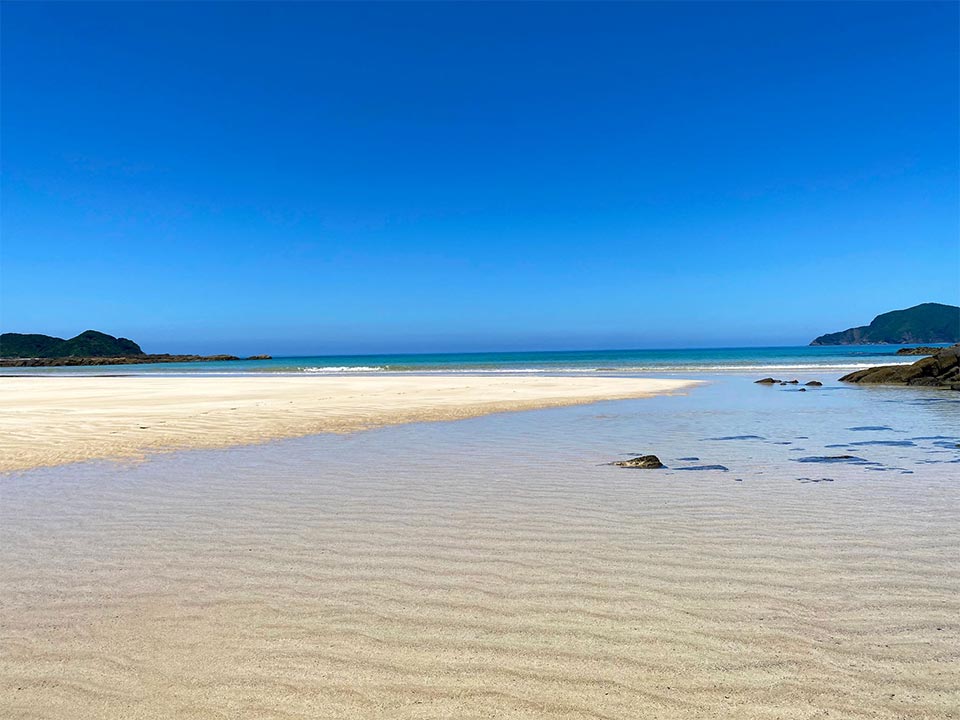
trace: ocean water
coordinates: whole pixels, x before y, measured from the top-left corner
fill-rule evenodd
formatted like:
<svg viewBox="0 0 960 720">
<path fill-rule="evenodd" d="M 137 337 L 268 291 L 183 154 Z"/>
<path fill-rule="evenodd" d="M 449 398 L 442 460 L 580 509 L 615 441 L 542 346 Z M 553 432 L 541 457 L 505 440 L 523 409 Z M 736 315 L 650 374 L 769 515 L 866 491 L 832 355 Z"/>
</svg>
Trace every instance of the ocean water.
<svg viewBox="0 0 960 720">
<path fill-rule="evenodd" d="M 884 364 L 911 363 L 917 357 L 896 355 L 899 345 L 880 346 L 769 347 L 695 349 L 568 351 L 413 354 L 348 355 L 280 357 L 271 360 L 156 364 L 88 367 L 3 369 L 0 373 L 12 374 L 59 373 L 128 374 L 132 373 L 187 374 L 307 373 L 318 374 L 414 372 L 419 373 L 486 373 L 531 374 L 604 373 L 608 374 L 782 372 L 818 371 L 843 374 L 861 368 Z"/>
</svg>

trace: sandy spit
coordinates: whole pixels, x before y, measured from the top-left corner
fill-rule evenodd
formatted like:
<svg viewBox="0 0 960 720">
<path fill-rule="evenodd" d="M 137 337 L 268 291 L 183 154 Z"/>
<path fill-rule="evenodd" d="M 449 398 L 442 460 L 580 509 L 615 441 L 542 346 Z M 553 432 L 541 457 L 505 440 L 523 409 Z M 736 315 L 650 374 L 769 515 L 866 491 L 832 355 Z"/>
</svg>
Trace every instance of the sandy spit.
<svg viewBox="0 0 960 720">
<path fill-rule="evenodd" d="M 313 377 L 158 377 L 124 376 L 64 377 L 0 376 L 0 473 L 101 458 L 141 458 L 151 452 L 193 448 L 216 448 L 326 432 L 343 433 L 402 423 L 461 419 L 499 412 L 525 410 L 649 396 L 679 391 L 695 385 L 697 381 L 599 377 L 411 376 Z"/>
</svg>

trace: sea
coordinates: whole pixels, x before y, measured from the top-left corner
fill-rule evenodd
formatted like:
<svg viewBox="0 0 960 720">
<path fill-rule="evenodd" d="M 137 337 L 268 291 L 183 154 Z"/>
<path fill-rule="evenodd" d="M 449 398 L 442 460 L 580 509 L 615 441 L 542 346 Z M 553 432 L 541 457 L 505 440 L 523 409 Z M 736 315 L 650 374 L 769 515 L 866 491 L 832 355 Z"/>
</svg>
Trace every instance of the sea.
<svg viewBox="0 0 960 720">
<path fill-rule="evenodd" d="M 168 375 L 216 374 L 222 375 L 274 373 L 334 375 L 338 374 L 409 373 L 583 374 L 638 375 L 662 374 L 681 375 L 701 374 L 820 372 L 840 375 L 871 366 L 915 362 L 917 357 L 896 354 L 902 345 L 861 345 L 857 346 L 823 346 L 557 351 L 342 355 L 276 357 L 269 360 L 251 360 L 110 366 L 2 369 L 3 374 L 71 373 L 112 374 L 146 373 Z"/>
</svg>

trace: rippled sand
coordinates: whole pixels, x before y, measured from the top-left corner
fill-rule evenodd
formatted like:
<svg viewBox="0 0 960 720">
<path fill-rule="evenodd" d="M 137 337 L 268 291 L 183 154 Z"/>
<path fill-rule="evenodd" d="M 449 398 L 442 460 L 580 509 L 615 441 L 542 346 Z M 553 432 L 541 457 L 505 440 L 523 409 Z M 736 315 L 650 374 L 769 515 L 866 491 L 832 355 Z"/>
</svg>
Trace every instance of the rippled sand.
<svg viewBox="0 0 960 720">
<path fill-rule="evenodd" d="M 648 397 L 697 385 L 695 381 L 657 379 L 596 377 L 408 376 L 318 377 L 297 376 L 173 377 L 126 376 L 0 376 L 0 472 L 100 458 L 141 457 L 147 452 L 200 447 L 221 447 L 324 432 L 346 432 L 408 422 L 462 419 L 491 413 L 580 404 L 606 399 Z"/>
<path fill-rule="evenodd" d="M 725 442 L 701 443 L 700 455 L 732 465 L 733 473 L 633 471 L 601 465 L 630 441 L 649 448 L 642 435 L 659 426 L 678 454 L 698 436 L 683 429 L 686 410 L 670 416 L 670 402 L 696 408 L 695 396 L 487 417 L 456 423 L 394 427 L 363 434 L 306 438 L 253 447 L 169 454 L 129 467 L 95 463 L 5 476 L 2 502 L 0 716 L 20 718 L 957 718 L 960 682 L 960 495 L 953 465 L 922 465 L 919 451 L 909 462 L 914 475 L 830 467 L 831 483 L 802 483 L 786 450 Z M 901 448 L 878 448 L 895 460 Z"/>
</svg>

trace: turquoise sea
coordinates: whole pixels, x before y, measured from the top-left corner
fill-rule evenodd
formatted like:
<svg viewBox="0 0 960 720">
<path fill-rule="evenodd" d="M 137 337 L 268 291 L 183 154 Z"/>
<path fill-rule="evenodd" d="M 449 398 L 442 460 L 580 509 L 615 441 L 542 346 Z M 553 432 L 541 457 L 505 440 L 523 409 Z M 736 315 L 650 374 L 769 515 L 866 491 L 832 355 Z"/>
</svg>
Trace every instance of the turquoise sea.
<svg viewBox="0 0 960 720">
<path fill-rule="evenodd" d="M 896 355 L 899 345 L 878 346 L 776 347 L 570 351 L 346 355 L 279 357 L 271 360 L 157 364 L 62 368 L 6 369 L 5 373 L 144 373 L 178 374 L 315 373 L 319 374 L 408 372 L 427 373 L 590 373 L 631 374 L 667 373 L 790 372 L 818 371 L 842 373 L 875 365 L 913 362 L 917 357 Z"/>
</svg>

